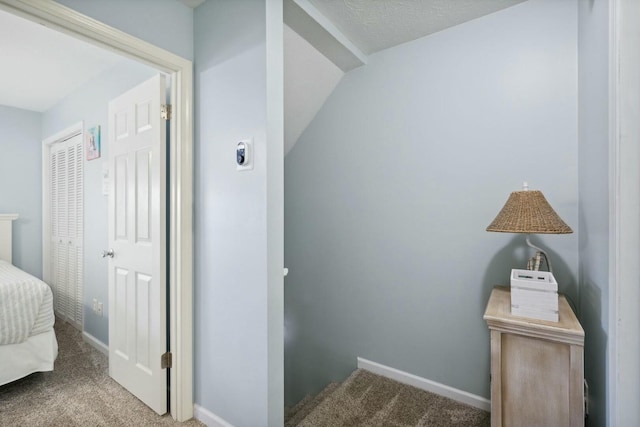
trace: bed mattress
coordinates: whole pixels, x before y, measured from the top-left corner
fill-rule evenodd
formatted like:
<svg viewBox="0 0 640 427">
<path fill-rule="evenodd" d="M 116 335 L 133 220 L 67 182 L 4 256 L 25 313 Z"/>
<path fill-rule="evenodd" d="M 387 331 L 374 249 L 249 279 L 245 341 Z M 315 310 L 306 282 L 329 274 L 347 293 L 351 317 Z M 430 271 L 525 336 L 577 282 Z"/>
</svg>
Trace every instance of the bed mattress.
<svg viewBox="0 0 640 427">
<path fill-rule="evenodd" d="M 45 283 L 5 261 L 0 260 L 0 345 L 18 344 L 26 341 L 29 337 L 50 331 L 54 325 L 55 319 L 53 309 L 53 297 L 50 287 Z"/>
</svg>

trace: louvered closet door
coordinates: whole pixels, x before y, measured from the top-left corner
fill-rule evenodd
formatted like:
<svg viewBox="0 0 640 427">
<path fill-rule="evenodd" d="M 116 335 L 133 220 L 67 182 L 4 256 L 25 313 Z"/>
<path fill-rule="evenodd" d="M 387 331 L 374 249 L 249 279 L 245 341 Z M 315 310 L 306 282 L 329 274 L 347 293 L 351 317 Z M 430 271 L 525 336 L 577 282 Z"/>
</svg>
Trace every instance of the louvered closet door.
<svg viewBox="0 0 640 427">
<path fill-rule="evenodd" d="M 52 206 L 51 210 L 52 216 L 51 220 L 52 228 L 52 250 L 51 275 L 53 288 L 55 308 L 56 313 L 61 317 L 66 317 L 68 303 L 67 278 L 68 246 L 67 239 L 68 235 L 67 230 L 68 215 L 67 214 L 67 156 L 66 143 L 58 143 L 53 146 L 51 152 L 51 170 Z"/>
<path fill-rule="evenodd" d="M 51 219 L 52 241 L 51 262 L 51 276 L 56 315 L 79 326 L 82 326 L 83 256 L 83 151 L 82 136 L 78 135 L 63 142 L 57 143 L 52 146 L 50 154 Z"/>
</svg>

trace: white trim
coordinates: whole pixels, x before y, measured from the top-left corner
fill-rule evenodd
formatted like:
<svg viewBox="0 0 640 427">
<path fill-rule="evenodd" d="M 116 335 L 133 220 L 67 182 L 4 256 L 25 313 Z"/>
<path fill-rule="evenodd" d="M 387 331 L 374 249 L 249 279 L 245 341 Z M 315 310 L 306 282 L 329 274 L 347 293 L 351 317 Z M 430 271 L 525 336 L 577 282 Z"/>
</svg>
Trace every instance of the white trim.
<svg viewBox="0 0 640 427">
<path fill-rule="evenodd" d="M 167 73 L 171 76 L 172 86 L 171 93 L 174 116 L 172 120 L 170 143 L 170 248 L 170 274 L 169 278 L 170 294 L 170 349 L 173 355 L 174 366 L 170 371 L 170 405 L 172 417 L 181 422 L 193 417 L 193 249 L 192 211 L 193 185 L 193 69 L 192 62 L 77 12 L 52 0 L 0 0 L 1 9 L 58 30 L 93 44 L 121 54 Z"/>
<path fill-rule="evenodd" d="M 217 415 L 204 408 L 199 405 L 195 404 L 194 407 L 194 418 L 205 424 L 206 426 L 211 427 L 234 427 L 234 426 Z"/>
<path fill-rule="evenodd" d="M 72 137 L 82 133 L 84 128 L 83 120 L 72 125 L 67 128 L 60 131 L 53 135 L 48 137 L 43 140 L 43 144 L 50 145 L 56 142 L 64 141 Z"/>
<path fill-rule="evenodd" d="M 640 298 L 640 267 L 637 261 L 640 255 L 640 171 L 637 164 L 640 153 L 640 132 L 637 126 L 637 118 L 640 113 L 640 101 L 636 95 L 640 89 L 640 54 L 637 49 L 640 38 L 640 28 L 636 25 L 640 15 L 640 3 L 636 0 L 618 0 L 611 6 L 615 9 L 613 14 L 614 38 L 612 67 L 614 80 L 612 91 L 614 111 L 611 126 L 613 125 L 611 146 L 615 154 L 613 168 L 610 175 L 614 186 L 612 195 L 613 223 L 612 259 L 610 265 L 614 275 L 610 288 L 610 335 L 613 331 L 612 355 L 613 371 L 609 372 L 611 390 L 609 394 L 610 416 L 608 420 L 612 426 L 638 425 L 640 421 L 640 409 L 637 404 L 640 397 L 639 368 L 640 348 L 637 338 L 640 333 L 640 313 L 637 308 L 637 302 Z"/>
<path fill-rule="evenodd" d="M 108 357 L 109 355 L 109 351 L 108 346 L 90 334 L 83 330 L 82 335 L 83 341 L 102 353 Z"/>
<path fill-rule="evenodd" d="M 426 391 L 469 405 L 473 407 L 487 411 L 491 411 L 491 401 L 485 398 L 427 379 L 359 357 L 357 359 L 357 367 L 371 372 Z"/>
<path fill-rule="evenodd" d="M 13 227 L 12 223 L 19 217 L 19 214 L 0 214 L 0 260 L 3 260 L 9 263 L 12 263 L 12 241 Z"/>
<path fill-rule="evenodd" d="M 619 63 L 618 40 L 618 0 L 609 0 L 609 7 L 609 286 L 608 301 L 609 311 L 608 326 L 607 373 L 607 402 L 610 408 L 607 415 L 607 426 L 618 426 L 619 406 L 617 396 L 619 387 L 618 380 L 618 310 L 619 304 L 617 287 L 620 267 L 619 262 L 619 215 L 620 185 L 619 162 L 619 139 L 618 100 L 619 82 L 618 67 Z"/>
</svg>

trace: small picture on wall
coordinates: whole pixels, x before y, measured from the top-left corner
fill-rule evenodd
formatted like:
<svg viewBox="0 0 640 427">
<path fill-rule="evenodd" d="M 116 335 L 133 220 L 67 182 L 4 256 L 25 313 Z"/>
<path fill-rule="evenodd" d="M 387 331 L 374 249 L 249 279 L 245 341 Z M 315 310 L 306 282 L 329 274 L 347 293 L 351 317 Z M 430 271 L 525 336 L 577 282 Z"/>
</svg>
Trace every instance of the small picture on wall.
<svg viewBox="0 0 640 427">
<path fill-rule="evenodd" d="M 91 160 L 96 159 L 100 157 L 100 126 L 95 126 L 87 131 L 85 138 L 86 140 L 86 159 Z"/>
</svg>

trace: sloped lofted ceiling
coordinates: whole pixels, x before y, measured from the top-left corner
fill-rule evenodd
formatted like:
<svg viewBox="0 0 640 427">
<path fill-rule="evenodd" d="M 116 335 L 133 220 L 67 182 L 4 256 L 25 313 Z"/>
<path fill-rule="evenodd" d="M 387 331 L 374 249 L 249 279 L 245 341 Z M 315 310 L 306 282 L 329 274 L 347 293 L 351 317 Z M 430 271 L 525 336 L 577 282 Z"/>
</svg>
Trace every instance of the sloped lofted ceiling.
<svg viewBox="0 0 640 427">
<path fill-rule="evenodd" d="M 292 29 L 285 25 L 284 30 L 284 119 L 285 123 L 284 136 L 284 153 L 287 154 L 324 103 L 344 74 L 342 70 L 318 51 Z"/>
<path fill-rule="evenodd" d="M 335 74 L 335 69 L 326 66 L 304 67 L 305 63 L 317 61 L 319 55 L 325 57 L 344 73 L 360 66 L 366 66 L 367 56 L 376 52 L 402 44 L 521 3 L 527 0 L 284 0 L 284 20 L 289 27 L 308 42 L 306 47 L 293 40 L 288 43 L 285 30 L 285 155 L 291 149 L 339 82 L 341 75 Z M 313 84 L 328 81 L 335 79 L 335 84 Z M 290 46 L 298 46 L 296 51 Z"/>
</svg>

